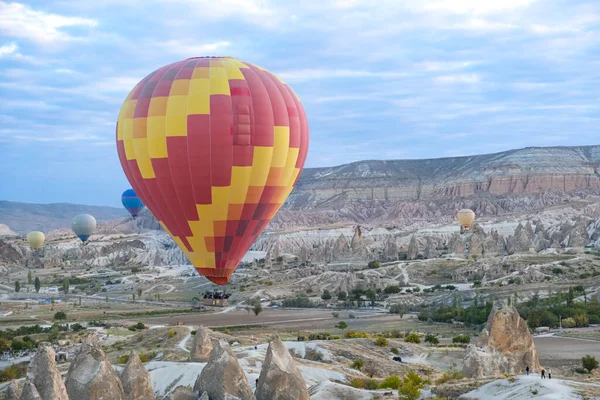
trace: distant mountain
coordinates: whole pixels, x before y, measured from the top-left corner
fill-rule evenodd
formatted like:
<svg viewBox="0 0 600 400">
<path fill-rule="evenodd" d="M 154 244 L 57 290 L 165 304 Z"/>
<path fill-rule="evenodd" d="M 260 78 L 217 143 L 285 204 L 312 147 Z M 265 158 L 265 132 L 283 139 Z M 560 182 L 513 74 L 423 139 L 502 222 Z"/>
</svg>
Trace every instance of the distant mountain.
<svg viewBox="0 0 600 400">
<path fill-rule="evenodd" d="M 93 206 L 64 203 L 44 204 L 24 203 L 18 202 L 0 201 L 0 224 L 6 225 L 12 230 L 18 233 L 26 233 L 32 230 L 39 230 L 45 232 L 55 229 L 64 228 L 70 228 L 72 218 L 78 214 L 85 213 L 93 215 L 99 222 L 111 220 L 124 217 L 128 215 L 127 210 L 118 208 L 101 206 Z"/>
</svg>

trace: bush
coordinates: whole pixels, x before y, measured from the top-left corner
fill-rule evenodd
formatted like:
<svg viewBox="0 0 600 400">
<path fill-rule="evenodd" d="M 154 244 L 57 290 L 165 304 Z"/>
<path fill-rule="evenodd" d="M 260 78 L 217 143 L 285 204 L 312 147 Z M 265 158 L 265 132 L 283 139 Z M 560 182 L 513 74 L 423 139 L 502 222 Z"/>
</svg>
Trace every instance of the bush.
<svg viewBox="0 0 600 400">
<path fill-rule="evenodd" d="M 168 338 L 170 339 L 176 336 L 176 332 L 174 331 L 169 331 L 168 334 Z"/>
<path fill-rule="evenodd" d="M 377 269 L 381 267 L 381 265 L 379 261 L 370 261 L 367 266 L 370 269 Z"/>
<path fill-rule="evenodd" d="M 433 345 L 435 345 L 439 344 L 439 341 L 435 335 L 431 334 L 426 334 L 425 337 L 424 341 Z"/>
<path fill-rule="evenodd" d="M 321 295 L 321 299 L 326 301 L 331 299 L 332 297 L 331 293 L 327 290 L 324 290 L 322 294 Z"/>
<path fill-rule="evenodd" d="M 379 389 L 391 389 L 396 390 L 400 387 L 402 383 L 401 379 L 397 376 L 389 376 L 389 377 L 383 380 L 379 385 Z"/>
<path fill-rule="evenodd" d="M 348 339 L 365 338 L 369 338 L 370 336 L 369 334 L 362 332 L 358 332 L 351 330 L 347 331 L 346 331 L 344 335 L 344 338 Z"/>
<path fill-rule="evenodd" d="M 552 269 L 552 273 L 556 275 L 562 274 L 563 272 L 563 270 L 562 269 L 558 267 L 555 267 Z"/>
<path fill-rule="evenodd" d="M 362 360 L 363 359 L 358 358 L 351 364 L 351 368 L 358 370 L 360 370 L 363 368 L 364 364 Z"/>
<path fill-rule="evenodd" d="M 590 373 L 599 366 L 599 363 L 596 358 L 590 355 L 587 355 L 582 358 L 582 366 Z"/>
<path fill-rule="evenodd" d="M 576 325 L 576 321 L 572 318 L 566 318 L 562 320 L 562 327 L 567 328 L 574 328 Z"/>
<path fill-rule="evenodd" d="M 152 352 L 153 353 L 148 353 L 140 354 L 139 356 L 140 360 L 142 363 L 146 363 L 152 360 L 156 355 L 156 353 Z"/>
<path fill-rule="evenodd" d="M 421 342 L 419 337 L 418 334 L 414 333 L 411 333 L 405 337 L 405 342 L 417 344 L 420 344 Z"/>
<path fill-rule="evenodd" d="M 436 382 L 438 385 L 446 383 L 451 381 L 458 380 L 462 379 L 462 371 L 447 371 L 443 373 L 443 375 Z"/>
<path fill-rule="evenodd" d="M 125 354 L 118 357 L 117 362 L 119 364 L 125 364 L 127 363 L 129 359 L 129 355 L 127 354 Z"/>
<path fill-rule="evenodd" d="M 67 318 L 67 314 L 64 312 L 60 311 L 55 313 L 54 318 L 56 320 L 66 320 Z"/>
<path fill-rule="evenodd" d="M 341 321 L 334 326 L 337 328 L 343 330 L 347 328 L 348 326 L 346 322 L 345 321 Z"/>
<path fill-rule="evenodd" d="M 11 365 L 5 369 L 0 372 L 0 383 L 1 383 L 22 378 L 26 372 L 26 367 L 17 365 Z"/>
<path fill-rule="evenodd" d="M 337 312 L 332 312 L 332 316 L 335 318 L 338 318 L 339 317 L 339 313 Z"/>
<path fill-rule="evenodd" d="M 380 347 L 384 347 L 388 345 L 388 340 L 384 337 L 380 336 L 375 340 L 374 344 Z"/>
<path fill-rule="evenodd" d="M 459 335 L 455 337 L 452 340 L 453 343 L 458 343 L 469 344 L 471 340 L 470 336 L 466 335 Z"/>
<path fill-rule="evenodd" d="M 384 291 L 385 294 L 396 294 L 401 292 L 401 288 L 397 285 L 390 285 L 385 288 Z"/>
<path fill-rule="evenodd" d="M 189 333 L 193 336 L 196 335 L 197 331 L 195 330 L 193 330 Z"/>
<path fill-rule="evenodd" d="M 321 360 L 322 362 L 324 357 L 323 353 L 314 348 L 306 348 L 305 350 L 305 354 L 304 359 L 321 362 Z"/>
<path fill-rule="evenodd" d="M 393 347 L 390 349 L 393 354 L 398 355 L 400 354 L 399 350 L 397 349 L 399 348 Z"/>
</svg>

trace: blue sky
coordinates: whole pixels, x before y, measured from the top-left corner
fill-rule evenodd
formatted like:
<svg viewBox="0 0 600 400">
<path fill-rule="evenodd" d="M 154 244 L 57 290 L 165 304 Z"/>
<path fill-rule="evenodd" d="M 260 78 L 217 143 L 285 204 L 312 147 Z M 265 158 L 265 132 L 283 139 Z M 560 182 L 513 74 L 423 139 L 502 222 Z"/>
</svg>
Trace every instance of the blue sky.
<svg viewBox="0 0 600 400">
<path fill-rule="evenodd" d="M 513 0 L 377 0 L 281 0 L 127 0 L 43 0 L 21 3 L 0 1 L 0 199 L 31 202 L 66 202 L 118 206 L 120 193 L 129 186 L 121 170 L 115 150 L 114 127 L 119 108 L 129 90 L 148 73 L 165 64 L 196 55 L 229 55 L 263 66 L 286 80 L 301 98 L 309 117 L 311 136 L 307 167 L 328 166 L 366 159 L 421 158 L 487 153 L 528 146 L 598 144 L 600 61 L 600 2 Z"/>
</svg>

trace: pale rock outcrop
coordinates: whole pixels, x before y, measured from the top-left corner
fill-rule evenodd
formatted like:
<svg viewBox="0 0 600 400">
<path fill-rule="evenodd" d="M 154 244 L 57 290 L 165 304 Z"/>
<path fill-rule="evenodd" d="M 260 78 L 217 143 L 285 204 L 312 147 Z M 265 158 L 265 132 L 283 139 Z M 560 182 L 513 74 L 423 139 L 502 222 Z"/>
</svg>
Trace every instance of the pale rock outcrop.
<svg viewBox="0 0 600 400">
<path fill-rule="evenodd" d="M 294 361 L 289 352 L 281 340 L 278 335 L 274 334 L 270 342 L 265 360 L 263 364 L 256 391 L 256 400 L 269 400 L 273 399 L 284 400 L 309 400 L 310 396 L 308 392 L 306 383 L 300 371 L 296 366 Z"/>
<path fill-rule="evenodd" d="M 19 399 L 17 387 L 14 381 L 10 381 L 10 382 L 4 392 L 4 400 L 17 400 Z"/>
<path fill-rule="evenodd" d="M 398 259 L 399 248 L 393 235 L 389 235 L 385 243 L 383 253 L 383 257 L 387 260 L 389 260 L 394 261 Z"/>
<path fill-rule="evenodd" d="M 103 400 L 123 400 L 124 398 L 122 385 L 110 362 L 103 351 L 96 335 L 94 334 L 89 334 L 83 343 L 74 361 L 71 363 L 66 381 L 66 386 L 70 399 Z"/>
<path fill-rule="evenodd" d="M 491 312 L 485 329 L 481 332 L 476 345 L 469 345 L 464 359 L 463 376 L 470 378 L 477 378 L 499 376 L 503 374 L 515 374 L 523 372 L 528 365 L 531 371 L 538 371 L 540 367 L 533 338 L 529 331 L 526 321 L 521 318 L 516 308 L 511 306 L 500 309 L 495 309 Z"/>
<path fill-rule="evenodd" d="M 56 364 L 55 357 L 55 352 L 50 343 L 39 343 L 38 349 L 35 354 L 28 367 L 27 374 L 28 379 L 36 388 L 40 396 L 45 400 L 69 400 L 66 389 L 59 371 Z"/>
<path fill-rule="evenodd" d="M 122 384 L 125 400 L 154 400 L 155 396 L 153 390 L 150 376 L 136 352 L 132 350 L 130 354 L 128 362 L 120 375 L 120 380 Z"/>
<path fill-rule="evenodd" d="M 226 395 L 235 396 L 243 400 L 254 400 L 252 390 L 242 369 L 235 355 L 232 351 L 227 342 L 220 340 L 214 344 L 208 364 L 203 369 L 194 386 L 194 392 L 202 392 L 206 391 L 210 399 L 223 399 Z"/>
<path fill-rule="evenodd" d="M 203 392 L 199 399 L 200 400 L 210 400 L 208 395 L 207 392 Z"/>
<path fill-rule="evenodd" d="M 197 394 L 190 388 L 186 386 L 177 386 L 164 400 L 198 400 Z M 200 400 L 209 400 L 208 397 L 200 397 Z"/>
<path fill-rule="evenodd" d="M 35 386 L 32 382 L 28 380 L 25 384 L 24 386 L 20 397 L 19 400 L 43 400 Z"/>
<path fill-rule="evenodd" d="M 196 329 L 196 333 L 193 338 L 192 343 L 192 347 L 190 353 L 190 361 L 195 362 L 209 362 L 210 356 L 213 346 L 211 339 L 209 335 L 209 330 L 203 326 L 201 326 Z"/>
</svg>

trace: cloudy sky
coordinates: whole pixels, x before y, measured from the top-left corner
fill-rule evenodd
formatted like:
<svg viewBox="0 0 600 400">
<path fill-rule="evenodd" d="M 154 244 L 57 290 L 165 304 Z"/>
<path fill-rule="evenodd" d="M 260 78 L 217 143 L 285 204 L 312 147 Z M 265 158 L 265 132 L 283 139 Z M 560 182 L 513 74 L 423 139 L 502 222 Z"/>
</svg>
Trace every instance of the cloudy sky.
<svg viewBox="0 0 600 400">
<path fill-rule="evenodd" d="M 67 202 L 118 206 L 120 193 L 128 186 L 115 153 L 114 126 L 120 105 L 131 88 L 145 75 L 164 64 L 199 55 L 229 55 L 263 66 L 286 80 L 301 98 L 310 120 L 311 138 L 307 166 L 329 166 L 365 159 L 427 158 L 495 152 L 520 147 L 600 143 L 598 136 L 600 80 L 600 1 L 484 0 L 330 0 L 127 0 L 35 0 L 24 3 L 0 1 L 0 199 L 33 202 Z"/>
</svg>

